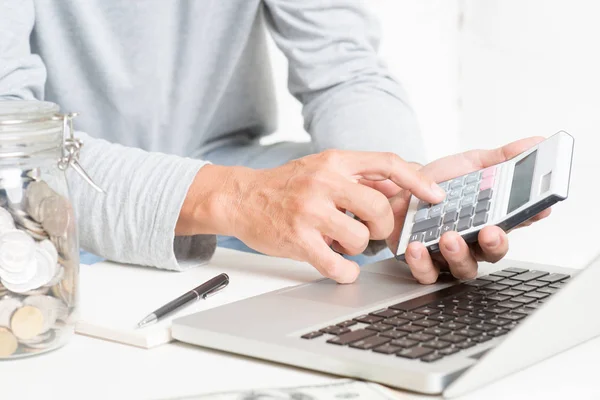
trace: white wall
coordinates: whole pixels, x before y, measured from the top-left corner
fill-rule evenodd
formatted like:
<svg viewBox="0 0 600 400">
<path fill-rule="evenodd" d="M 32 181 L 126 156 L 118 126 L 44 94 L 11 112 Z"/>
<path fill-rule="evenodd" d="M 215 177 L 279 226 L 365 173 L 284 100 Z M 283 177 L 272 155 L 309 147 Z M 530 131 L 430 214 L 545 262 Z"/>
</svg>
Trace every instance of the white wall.
<svg viewBox="0 0 600 400">
<path fill-rule="evenodd" d="M 568 200 L 556 206 L 550 218 L 529 228 L 511 233 L 510 257 L 526 260 L 580 267 L 599 250 L 600 192 L 596 188 L 600 171 L 600 45 L 600 2 L 588 0 L 370 0 L 366 3 L 380 19 L 383 36 L 381 54 L 392 72 L 407 89 L 416 111 L 428 146 L 429 158 L 433 159 L 463 149 L 495 147 L 519 138 L 532 135 L 548 136 L 562 128 L 577 138 L 570 196 Z M 270 140 L 292 139 L 305 140 L 299 104 L 286 92 L 287 67 L 284 58 L 273 48 L 278 98 L 280 102 L 280 129 Z"/>
</svg>

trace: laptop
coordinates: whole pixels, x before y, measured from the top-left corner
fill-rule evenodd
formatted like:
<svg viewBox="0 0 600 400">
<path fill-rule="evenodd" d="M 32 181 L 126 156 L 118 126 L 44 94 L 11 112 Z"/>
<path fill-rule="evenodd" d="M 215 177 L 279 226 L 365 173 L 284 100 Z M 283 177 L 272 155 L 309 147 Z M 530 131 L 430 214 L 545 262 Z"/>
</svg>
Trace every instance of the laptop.
<svg viewBox="0 0 600 400">
<path fill-rule="evenodd" d="M 443 275 L 436 284 L 424 286 L 413 279 L 406 264 L 393 258 L 363 267 L 356 284 L 340 286 L 328 278 L 267 293 L 176 319 L 172 326 L 172 336 L 182 342 L 342 376 L 377 382 L 391 387 L 429 394 L 442 394 L 448 398 L 461 395 L 572 347 L 600 334 L 600 318 L 590 318 L 584 307 L 594 298 L 600 278 L 600 257 L 596 257 L 582 270 L 503 259 L 495 264 L 481 263 L 478 278 L 467 281 L 458 281 Z"/>
</svg>

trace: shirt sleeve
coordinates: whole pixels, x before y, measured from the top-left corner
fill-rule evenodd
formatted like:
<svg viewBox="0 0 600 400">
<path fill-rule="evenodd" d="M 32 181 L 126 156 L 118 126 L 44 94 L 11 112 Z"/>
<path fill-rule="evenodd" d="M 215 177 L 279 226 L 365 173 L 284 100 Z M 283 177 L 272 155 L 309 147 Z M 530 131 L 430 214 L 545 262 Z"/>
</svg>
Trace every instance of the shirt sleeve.
<svg viewBox="0 0 600 400">
<path fill-rule="evenodd" d="M 377 54 L 379 42 L 379 25 L 359 0 L 265 0 L 267 21 L 274 41 L 289 61 L 288 87 L 290 91 L 303 105 L 303 115 L 306 129 L 319 150 L 330 148 L 377 151 L 393 151 L 408 161 L 424 163 L 425 154 L 423 142 L 414 113 L 409 105 L 406 94 L 401 85 L 394 80 Z"/>
<path fill-rule="evenodd" d="M 184 199 L 196 174 L 208 162 L 158 153 L 151 153 L 98 139 L 82 132 L 75 133 L 84 143 L 80 157 L 81 164 L 95 182 L 105 190 L 106 194 L 98 193 L 71 169 L 67 170 L 67 179 L 78 225 L 78 230 L 81 247 L 98 255 L 114 261 L 173 270 L 180 270 L 204 263 L 213 256 L 216 246 L 216 236 L 210 235 L 175 237 L 175 228 Z M 43 100 L 46 71 L 40 56 L 31 53 L 29 38 L 34 25 L 34 6 L 31 0 L 3 0 L 0 4 L 0 100 Z"/>
</svg>

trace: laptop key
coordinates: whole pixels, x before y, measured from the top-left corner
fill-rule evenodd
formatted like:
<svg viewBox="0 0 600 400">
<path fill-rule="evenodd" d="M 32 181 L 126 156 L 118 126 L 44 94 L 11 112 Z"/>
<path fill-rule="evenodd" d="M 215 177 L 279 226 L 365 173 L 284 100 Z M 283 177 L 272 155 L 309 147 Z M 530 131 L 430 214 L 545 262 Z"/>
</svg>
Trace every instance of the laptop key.
<svg viewBox="0 0 600 400">
<path fill-rule="evenodd" d="M 512 287 L 513 290 L 517 290 L 523 292 L 529 292 L 537 289 L 533 286 L 529 286 L 525 284 L 522 284 L 517 286 Z"/>
<path fill-rule="evenodd" d="M 401 350 L 402 350 L 402 348 L 398 346 L 394 346 L 389 343 L 377 347 L 373 349 L 373 352 L 384 354 L 393 354 Z"/>
<path fill-rule="evenodd" d="M 460 349 L 453 347 L 448 347 L 450 348 L 443 349 L 438 351 L 438 353 L 444 355 L 444 356 L 448 356 L 456 353 L 460 351 Z"/>
<path fill-rule="evenodd" d="M 425 319 L 427 320 L 421 320 L 413 322 L 413 325 L 421 326 L 425 328 L 429 328 L 432 327 L 437 326 L 440 322 L 429 319 Z"/>
<path fill-rule="evenodd" d="M 444 314 L 440 314 L 429 317 L 428 316 L 428 320 L 432 321 L 443 322 L 447 322 L 453 320 L 455 317 L 451 315 L 446 315 L 450 312 L 445 312 Z"/>
<path fill-rule="evenodd" d="M 557 273 L 553 273 L 551 274 L 543 277 L 538 279 L 538 280 L 543 281 L 550 283 L 555 283 L 562 280 L 570 277 L 569 275 Z"/>
<path fill-rule="evenodd" d="M 525 296 L 521 296 L 513 298 L 513 299 L 510 301 L 528 305 L 529 304 L 534 302 L 537 300 L 534 298 L 530 297 L 523 295 Z"/>
<path fill-rule="evenodd" d="M 530 271 L 516 276 L 512 278 L 512 279 L 524 282 L 530 281 L 536 279 L 549 275 L 549 273 L 544 271 Z"/>
<path fill-rule="evenodd" d="M 353 348 L 364 350 L 369 350 L 373 348 L 381 345 L 390 341 L 391 339 L 386 337 L 378 336 L 372 336 L 367 338 L 350 344 L 349 346 Z"/>
<path fill-rule="evenodd" d="M 301 336 L 301 338 L 306 339 L 311 339 L 322 336 L 323 334 L 323 333 L 319 331 L 314 331 L 316 332 L 311 332 Z"/>
<path fill-rule="evenodd" d="M 345 328 L 352 326 L 357 324 L 357 322 L 352 320 L 348 320 L 341 323 L 338 323 L 337 326 Z"/>
<path fill-rule="evenodd" d="M 441 328 L 452 330 L 458 330 L 462 329 L 467 325 L 455 322 L 451 321 L 453 322 L 448 322 L 444 323 L 439 326 Z"/>
<path fill-rule="evenodd" d="M 441 311 L 435 308 L 429 307 L 424 307 L 414 310 L 415 313 L 422 314 L 428 316 L 437 314 L 441 312 Z"/>
<path fill-rule="evenodd" d="M 364 315 L 353 319 L 355 320 L 355 321 L 367 324 L 372 324 L 380 322 L 384 320 L 384 319 L 385 318 L 372 315 Z"/>
<path fill-rule="evenodd" d="M 435 336 L 422 333 L 416 333 L 412 334 L 410 334 L 406 337 L 409 339 L 414 340 L 421 342 L 429 341 L 435 338 Z"/>
<path fill-rule="evenodd" d="M 488 341 L 492 339 L 492 337 L 491 336 L 481 335 L 479 336 L 474 337 L 470 340 L 472 340 L 479 343 L 483 343 Z"/>
<path fill-rule="evenodd" d="M 479 320 L 475 318 L 467 316 L 463 316 L 455 319 L 455 322 L 468 325 L 479 322 Z"/>
<path fill-rule="evenodd" d="M 445 329 L 439 327 L 444 326 L 443 325 L 443 324 L 438 327 L 424 329 L 423 333 L 436 336 L 441 336 L 449 333 L 452 331 L 449 329 Z M 463 325 L 461 324 L 456 324 L 459 325 Z"/>
<path fill-rule="evenodd" d="M 396 317 L 392 317 L 394 318 L 389 318 L 382 321 L 383 324 L 391 325 L 396 327 L 405 325 L 409 323 L 410 322 L 409 320 Z"/>
<path fill-rule="evenodd" d="M 405 338 L 400 338 L 402 339 L 391 340 L 390 344 L 395 346 L 399 346 L 403 348 L 409 348 L 417 345 L 419 341 L 412 340 Z"/>
<path fill-rule="evenodd" d="M 509 309 L 500 307 L 489 307 L 485 309 L 485 312 L 488 312 L 496 314 L 501 314 L 509 311 Z"/>
<path fill-rule="evenodd" d="M 523 314 L 524 315 L 528 315 L 534 312 L 535 310 L 534 308 L 526 307 L 522 307 L 517 309 L 512 310 L 513 313 Z"/>
<path fill-rule="evenodd" d="M 376 336 L 376 332 L 374 331 L 363 329 L 352 331 L 328 340 L 327 343 L 335 344 L 340 345 L 345 345 L 365 339 L 372 336 Z"/>
<path fill-rule="evenodd" d="M 440 350 L 446 348 L 450 346 L 450 343 L 448 342 L 443 341 L 439 340 L 434 340 L 423 344 L 424 347 L 427 347 L 433 349 Z"/>
<path fill-rule="evenodd" d="M 471 341 L 466 341 L 464 342 L 455 344 L 455 347 L 461 349 L 467 349 L 472 347 L 476 345 L 476 343 Z"/>
<path fill-rule="evenodd" d="M 454 344 L 462 342 L 466 340 L 467 339 L 466 337 L 454 334 L 447 334 L 449 335 L 442 336 L 440 339 Z"/>
<path fill-rule="evenodd" d="M 320 331 L 324 333 L 335 335 L 340 335 L 345 333 L 350 332 L 350 329 L 342 327 L 337 326 L 333 325 L 335 326 L 330 326 L 326 328 L 321 329 Z"/>
<path fill-rule="evenodd" d="M 507 278 L 509 278 L 515 275 L 516 275 L 516 273 L 503 270 L 492 273 L 491 275 Z"/>
<path fill-rule="evenodd" d="M 425 316 L 420 314 L 418 314 L 411 312 L 406 312 L 408 313 L 403 313 L 398 316 L 398 318 L 405 319 L 405 320 L 414 321 L 425 318 Z"/>
<path fill-rule="evenodd" d="M 415 359 L 423 357 L 430 354 L 434 352 L 432 349 L 430 349 L 422 347 L 413 347 L 411 348 L 406 349 L 399 351 L 401 352 L 396 353 L 396 356 L 402 357 L 404 358 Z"/>
<path fill-rule="evenodd" d="M 493 290 L 488 290 L 486 285 L 486 287 L 477 289 L 476 293 L 479 295 L 484 297 L 495 293 L 495 291 Z"/>
<path fill-rule="evenodd" d="M 469 314 L 469 316 L 482 320 L 486 320 L 488 319 L 495 318 L 496 316 L 496 314 L 486 311 L 480 311 L 473 313 Z"/>
<path fill-rule="evenodd" d="M 563 287 L 566 283 L 567 282 L 556 282 L 558 283 L 550 284 L 549 286 L 550 288 L 559 289 Z"/>
<path fill-rule="evenodd" d="M 406 325 L 396 328 L 397 330 L 410 333 L 416 333 L 421 331 L 425 328 L 423 327 L 414 325 L 410 324 L 412 325 Z"/>
<path fill-rule="evenodd" d="M 503 269 L 503 271 L 510 272 L 518 274 L 524 273 L 530 271 L 527 269 L 511 267 L 509 268 Z"/>
<path fill-rule="evenodd" d="M 420 358 L 421 361 L 428 362 L 434 362 L 443 358 L 443 356 L 438 353 L 433 353 L 426 356 Z"/>
<path fill-rule="evenodd" d="M 470 281 L 464 283 L 467 285 L 477 287 L 482 287 L 487 285 L 491 283 L 491 282 L 484 280 L 478 279 L 477 279 Z"/>
<path fill-rule="evenodd" d="M 401 311 L 387 308 L 389 309 L 386 309 L 370 313 L 370 315 L 373 315 L 378 317 L 387 318 L 393 317 L 401 313 L 399 312 Z"/>
<path fill-rule="evenodd" d="M 455 309 L 451 310 L 444 310 L 443 314 L 450 316 L 456 317 L 460 317 L 464 316 L 468 314 L 468 311 L 459 309 Z"/>
<path fill-rule="evenodd" d="M 535 296 L 543 294 L 549 295 L 553 294 L 558 290 L 550 287 L 544 287 L 546 288 L 540 288 L 538 289 L 534 292 L 526 293 L 525 296 L 535 295 Z"/>
<path fill-rule="evenodd" d="M 396 330 L 390 330 L 392 331 L 387 331 L 380 334 L 381 336 L 388 337 L 392 339 L 399 339 L 404 337 L 408 335 L 408 334 L 409 333 Z"/>
<path fill-rule="evenodd" d="M 477 301 L 473 301 L 472 304 L 478 307 L 490 307 L 497 303 L 497 301 L 490 300 L 489 298 L 485 298 Z"/>
<path fill-rule="evenodd" d="M 492 275 L 485 275 L 487 276 L 482 276 L 477 279 L 486 280 L 492 282 L 497 282 L 506 278 Z"/>
<path fill-rule="evenodd" d="M 502 302 L 497 304 L 498 307 L 502 307 L 510 309 L 514 309 L 518 308 L 522 306 L 522 304 L 510 301 L 505 301 L 507 302 Z"/>
<path fill-rule="evenodd" d="M 512 289 L 506 290 L 499 293 L 501 295 L 512 297 L 519 296 L 523 294 L 523 292 L 521 291 L 515 290 L 513 287 Z M 534 289 L 535 288 L 531 289 L 534 290 Z"/>
<path fill-rule="evenodd" d="M 382 323 L 376 323 L 378 324 L 373 324 L 366 327 L 366 329 L 372 330 L 378 332 L 383 332 L 394 329 L 393 328 L 393 326 L 384 324 Z"/>
<path fill-rule="evenodd" d="M 509 288 L 510 287 L 506 285 L 496 284 L 498 283 L 493 283 L 493 284 L 485 286 L 485 288 L 486 290 L 501 291 L 505 290 Z"/>
<path fill-rule="evenodd" d="M 504 319 L 506 319 L 510 321 L 518 321 L 524 318 L 525 318 L 526 315 L 513 313 L 512 312 L 510 313 L 499 315 L 499 318 Z"/>
<path fill-rule="evenodd" d="M 498 284 L 502 285 L 511 286 L 516 286 L 522 283 L 522 282 L 512 279 L 508 278 L 498 282 Z"/>
<path fill-rule="evenodd" d="M 478 330 L 484 332 L 490 331 L 496 329 L 496 327 L 495 326 L 483 323 L 479 323 L 481 324 L 474 324 L 470 326 L 470 329 L 474 330 Z"/>
<path fill-rule="evenodd" d="M 510 331 L 506 329 L 498 329 L 491 331 L 487 332 L 487 335 L 495 337 L 498 337 L 506 334 Z"/>
<path fill-rule="evenodd" d="M 493 300 L 499 302 L 505 301 L 510 299 L 511 297 L 512 296 L 508 296 L 499 294 L 495 294 L 493 295 L 485 297 L 490 300 Z"/>
<path fill-rule="evenodd" d="M 467 329 L 460 329 L 462 330 L 455 331 L 455 334 L 469 338 L 475 337 L 480 335 L 481 333 L 482 332 L 478 331 Z"/>
<path fill-rule="evenodd" d="M 547 286 L 549 283 L 550 282 L 545 282 L 541 280 L 535 280 L 527 282 L 524 284 L 528 286 L 533 286 L 537 288 L 539 288 Z"/>
<path fill-rule="evenodd" d="M 496 318 L 488 320 L 485 322 L 492 325 L 503 327 L 511 322 L 507 319 Z"/>
</svg>

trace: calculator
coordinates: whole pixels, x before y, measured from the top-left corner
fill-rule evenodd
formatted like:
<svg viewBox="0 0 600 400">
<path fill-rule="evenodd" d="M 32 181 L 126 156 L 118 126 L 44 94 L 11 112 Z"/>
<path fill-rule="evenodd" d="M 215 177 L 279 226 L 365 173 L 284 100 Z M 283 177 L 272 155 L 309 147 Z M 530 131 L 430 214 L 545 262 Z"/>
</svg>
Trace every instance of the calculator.
<svg viewBox="0 0 600 400">
<path fill-rule="evenodd" d="M 446 192 L 446 199 L 438 204 L 430 204 L 412 196 L 399 242 L 396 258 L 404 262 L 406 249 L 409 243 L 417 241 L 424 243 L 430 253 L 439 252 L 439 240 L 444 233 L 455 230 L 469 243 L 476 242 L 480 230 L 489 225 L 496 225 L 506 231 L 513 228 L 554 204 L 568 198 L 574 140 L 568 132 L 560 131 L 526 151 L 511 159 L 496 165 L 439 183 Z"/>
</svg>

